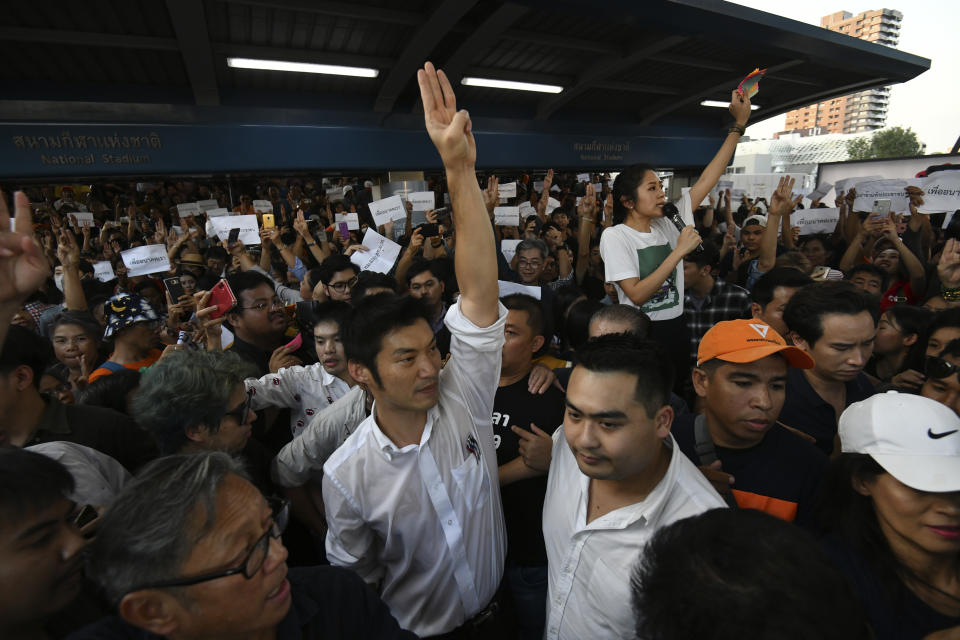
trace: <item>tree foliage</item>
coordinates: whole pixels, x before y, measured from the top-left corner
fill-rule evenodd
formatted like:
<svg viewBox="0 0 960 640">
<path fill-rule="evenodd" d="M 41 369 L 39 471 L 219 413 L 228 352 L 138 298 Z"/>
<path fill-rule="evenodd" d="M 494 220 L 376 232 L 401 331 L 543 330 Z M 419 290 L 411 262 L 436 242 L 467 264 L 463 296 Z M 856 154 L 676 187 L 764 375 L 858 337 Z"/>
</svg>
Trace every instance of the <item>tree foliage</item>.
<svg viewBox="0 0 960 640">
<path fill-rule="evenodd" d="M 905 129 L 899 126 L 877 131 L 868 137 L 864 136 L 847 141 L 847 149 L 850 160 L 863 160 L 877 158 L 906 157 L 918 156 L 922 154 L 923 146 L 917 137 L 916 133 L 909 128 Z"/>
</svg>

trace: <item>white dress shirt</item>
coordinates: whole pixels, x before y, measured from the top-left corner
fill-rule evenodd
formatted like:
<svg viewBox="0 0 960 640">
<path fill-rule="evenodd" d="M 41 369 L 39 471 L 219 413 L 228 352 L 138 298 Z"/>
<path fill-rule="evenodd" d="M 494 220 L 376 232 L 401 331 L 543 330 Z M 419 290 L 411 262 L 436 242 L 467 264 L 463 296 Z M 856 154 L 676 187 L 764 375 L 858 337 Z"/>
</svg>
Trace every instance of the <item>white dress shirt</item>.
<svg viewBox="0 0 960 640">
<path fill-rule="evenodd" d="M 366 418 L 366 393 L 358 384 L 331 405 L 316 415 L 309 423 L 292 441 L 282 448 L 272 462 L 271 473 L 274 482 L 284 487 L 300 487 L 312 480 L 320 483 L 323 472 L 323 466 L 329 457 Z"/>
<path fill-rule="evenodd" d="M 631 639 L 636 636 L 636 615 L 633 610 L 630 583 L 631 573 L 644 547 L 656 530 L 675 521 L 726 505 L 704 476 L 683 454 L 670 435 L 665 442 L 672 448 L 670 463 L 665 475 L 645 500 L 610 512 L 586 524 L 590 478 L 581 472 L 566 440 L 562 425 L 554 434 L 553 454 L 543 512 L 543 529 L 549 566 L 546 639 L 582 640 Z"/>
<path fill-rule="evenodd" d="M 503 574 L 506 538 L 490 416 L 499 379 L 506 310 L 500 303 L 498 322 L 480 329 L 462 315 L 459 302 L 448 310 L 445 321 L 451 333 L 451 357 L 439 375 L 439 403 L 429 410 L 420 443 L 399 448 L 380 430 L 372 413 L 324 465 L 323 494 L 328 524 L 326 547 L 330 564 L 351 568 L 378 591 L 402 626 L 424 637 L 450 632 L 484 608 L 494 596 Z"/>
<path fill-rule="evenodd" d="M 348 392 L 350 388 L 346 382 L 324 370 L 321 362 L 306 366 L 294 366 L 280 369 L 274 374 L 268 374 L 260 378 L 250 378 L 245 381 L 246 390 L 251 396 L 251 407 L 255 410 L 270 406 L 291 408 L 290 426 L 294 437 L 300 434 L 315 416 Z"/>
</svg>

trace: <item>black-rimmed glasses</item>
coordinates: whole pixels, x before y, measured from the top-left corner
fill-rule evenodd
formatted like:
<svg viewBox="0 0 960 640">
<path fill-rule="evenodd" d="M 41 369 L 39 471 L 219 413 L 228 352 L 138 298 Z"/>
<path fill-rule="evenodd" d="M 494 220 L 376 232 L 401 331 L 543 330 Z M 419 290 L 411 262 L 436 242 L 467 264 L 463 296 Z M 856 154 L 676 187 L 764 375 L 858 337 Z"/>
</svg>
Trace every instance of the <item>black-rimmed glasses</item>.
<svg viewBox="0 0 960 640">
<path fill-rule="evenodd" d="M 249 413 L 251 409 L 252 395 L 251 391 L 247 391 L 245 401 L 237 409 L 225 413 L 223 417 L 234 417 L 241 426 L 246 423 Z"/>
<path fill-rule="evenodd" d="M 151 589 L 188 586 L 229 576 L 241 574 L 247 579 L 252 579 L 263 565 L 269 552 L 269 539 L 279 539 L 289 521 L 289 501 L 277 498 L 266 499 L 272 511 L 271 522 L 269 528 L 254 544 L 251 550 L 238 566 L 224 571 L 208 573 L 188 578 L 181 578 L 142 585 L 135 588 L 131 592 L 146 589 Z"/>
<path fill-rule="evenodd" d="M 359 277 L 355 276 L 346 282 L 331 283 L 329 286 L 333 289 L 339 293 L 341 293 L 348 289 L 353 287 L 358 282 L 358 278 Z"/>
<path fill-rule="evenodd" d="M 253 310 L 262 311 L 266 309 L 278 308 L 282 308 L 284 305 L 283 301 L 275 297 L 269 302 L 263 302 L 246 307 L 237 307 L 238 309 L 245 310 Z"/>
</svg>

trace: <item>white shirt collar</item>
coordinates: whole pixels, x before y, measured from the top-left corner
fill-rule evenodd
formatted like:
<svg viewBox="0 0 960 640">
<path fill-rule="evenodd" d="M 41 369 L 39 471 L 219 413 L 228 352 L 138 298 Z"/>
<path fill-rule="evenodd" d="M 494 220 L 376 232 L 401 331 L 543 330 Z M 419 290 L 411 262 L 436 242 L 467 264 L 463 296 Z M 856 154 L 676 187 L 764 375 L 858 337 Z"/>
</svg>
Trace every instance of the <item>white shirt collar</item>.
<svg viewBox="0 0 960 640">
<path fill-rule="evenodd" d="M 419 444 L 413 444 L 407 445 L 402 448 L 398 448 L 389 437 L 384 434 L 376 420 L 376 401 L 374 401 L 371 407 L 370 414 L 367 419 L 371 421 L 373 436 L 377 444 L 379 450 L 387 453 L 388 457 L 392 457 L 397 454 L 416 450 L 423 446 L 429 441 L 432 431 L 433 425 L 438 416 L 438 405 L 435 405 L 427 411 L 427 416 L 420 442 Z"/>
</svg>

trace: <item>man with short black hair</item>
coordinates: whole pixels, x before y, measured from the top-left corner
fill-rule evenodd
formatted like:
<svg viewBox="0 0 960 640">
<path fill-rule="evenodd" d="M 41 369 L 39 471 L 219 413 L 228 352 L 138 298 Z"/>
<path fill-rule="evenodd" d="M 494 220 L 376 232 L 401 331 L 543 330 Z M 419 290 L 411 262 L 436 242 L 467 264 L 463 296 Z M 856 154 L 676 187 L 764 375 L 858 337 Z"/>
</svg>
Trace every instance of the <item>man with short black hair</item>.
<svg viewBox="0 0 960 640">
<path fill-rule="evenodd" d="M 327 556 L 332 564 L 353 569 L 369 584 L 377 585 L 402 626 L 424 636 L 458 633 L 465 637 L 490 637 L 508 632 L 496 595 L 502 577 L 506 542 L 490 416 L 499 377 L 506 310 L 498 301 L 496 245 L 485 203 L 475 176 L 476 148 L 467 111 L 456 111 L 452 85 L 429 61 L 418 74 L 427 130 L 443 161 L 458 237 L 470 239 L 456 246 L 455 269 L 461 295 L 444 319 L 452 334 L 450 359 L 442 369 L 435 336 L 424 309 L 417 299 L 380 294 L 361 301 L 342 333 L 351 376 L 366 387 L 375 399 L 372 412 L 324 464 L 323 495 L 328 525 Z"/>
<path fill-rule="evenodd" d="M 543 520 L 549 571 L 549 590 L 546 639 L 600 639 L 632 637 L 636 626 L 630 602 L 629 576 L 632 565 L 657 528 L 725 503 L 696 467 L 684 456 L 670 435 L 674 411 L 668 404 L 673 383 L 673 366 L 658 343 L 638 340 L 628 335 L 608 335 L 589 341 L 576 352 L 577 362 L 567 388 L 565 422 L 555 433 Z"/>
<path fill-rule="evenodd" d="M 493 409 L 493 425 L 508 546 L 505 575 L 517 611 L 518 625 L 522 637 L 539 640 L 543 635 L 547 589 L 547 560 L 542 531 L 542 511 L 552 447 L 551 435 L 563 420 L 563 392 L 552 386 L 543 394 L 531 393 L 528 387 L 534 356 L 545 342 L 543 312 L 538 300 L 523 294 L 510 294 L 500 299 L 507 311 L 501 372 Z"/>
<path fill-rule="evenodd" d="M 638 308 L 633 306 L 616 304 L 617 305 L 607 305 L 595 312 L 590 321 L 588 329 L 589 338 L 595 338 L 602 335 L 624 333 L 629 333 L 640 339 L 647 338 L 651 321 L 647 315 Z"/>
<path fill-rule="evenodd" d="M 808 354 L 787 344 L 770 326 L 754 320 L 745 319 L 718 323 L 705 334 L 700 344 L 696 367 L 692 373 L 693 388 L 702 401 L 703 414 L 682 416 L 675 421 L 672 433 L 685 455 L 700 468 L 720 493 L 729 495 L 738 507 L 757 509 L 787 521 L 808 522 L 828 462 L 826 456 L 807 441 L 778 424 L 777 419 L 784 402 L 788 367 L 810 369 L 814 363 Z"/>
<path fill-rule="evenodd" d="M 873 264 L 864 263 L 855 266 L 848 271 L 845 279 L 858 288 L 879 300 L 887 288 L 887 283 L 890 276 L 877 266 Z"/>
<path fill-rule="evenodd" d="M 284 366 L 303 363 L 298 359 L 295 363 L 289 358 L 290 354 L 278 354 L 279 349 L 290 339 L 284 336 L 290 322 L 283 311 L 283 303 L 275 293 L 273 281 L 264 274 L 249 270 L 229 276 L 228 283 L 238 303 L 227 313 L 228 325 L 236 336 L 230 350 L 239 354 L 242 358 L 254 365 L 258 377 Z"/>
<path fill-rule="evenodd" d="M 419 259 L 413 262 L 406 273 L 407 286 L 411 296 L 420 300 L 425 306 L 429 314 L 431 325 L 437 337 L 438 348 L 444 358 L 449 354 L 450 334 L 443 322 L 447 309 L 445 294 L 445 285 L 442 272 L 437 262 Z"/>
<path fill-rule="evenodd" d="M 686 256 L 683 261 L 685 298 L 684 311 L 690 335 L 690 363 L 695 362 L 697 358 L 697 350 L 702 336 L 718 322 L 750 317 L 750 302 L 749 293 L 744 289 L 714 276 L 714 271 L 719 261 L 719 252 L 715 245 L 709 241 L 702 243 L 702 251 L 696 251 Z"/>
<path fill-rule="evenodd" d="M 74 487 L 73 478 L 62 464 L 38 453 L 12 448 L 0 448 L 0 636 L 6 640 L 25 640 L 35 638 L 59 637 L 62 632 L 70 631 L 73 622 L 63 611 L 81 594 L 83 569 L 82 550 L 86 544 L 75 522 L 79 508 L 68 498 Z M 92 620 L 79 620 L 82 625 Z"/>
<path fill-rule="evenodd" d="M 807 370 L 789 369 L 786 400 L 780 415 L 781 424 L 810 435 L 822 451 L 829 455 L 833 452 L 839 416 L 847 406 L 873 395 L 874 389 L 863 370 L 871 356 L 879 313 L 878 300 L 846 281 L 830 281 L 811 284 L 797 291 L 787 305 L 783 318 L 791 334 L 793 344 L 809 354 L 815 360 L 815 366 Z"/>
<path fill-rule="evenodd" d="M 324 292 L 329 300 L 351 303 L 351 289 L 356 284 L 359 271 L 359 267 L 351 262 L 349 258 L 341 254 L 335 254 L 329 256 L 322 261 L 318 268 L 318 277 L 323 284 Z"/>
<path fill-rule="evenodd" d="M 783 313 L 789 300 L 798 289 L 813 282 L 811 278 L 799 270 L 788 267 L 775 267 L 759 278 L 751 291 L 751 313 L 752 317 L 768 325 L 784 338 L 788 338 L 788 330 L 783 320 Z"/>
</svg>

